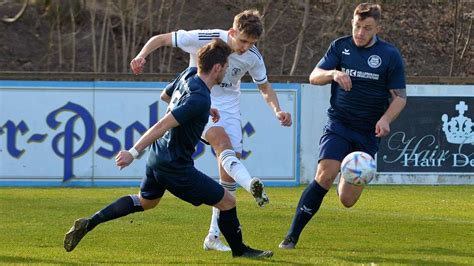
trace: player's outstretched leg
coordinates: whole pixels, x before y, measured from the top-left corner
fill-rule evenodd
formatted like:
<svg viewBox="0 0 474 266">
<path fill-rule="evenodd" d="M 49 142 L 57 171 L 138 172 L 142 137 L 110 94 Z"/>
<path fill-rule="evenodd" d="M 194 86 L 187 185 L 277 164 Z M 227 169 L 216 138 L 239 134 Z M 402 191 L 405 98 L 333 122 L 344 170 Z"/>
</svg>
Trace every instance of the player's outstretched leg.
<svg viewBox="0 0 474 266">
<path fill-rule="evenodd" d="M 64 247 L 68 253 L 69 252 L 72 251 L 86 234 L 100 224 L 135 212 L 140 212 L 145 210 L 141 205 L 141 203 L 139 195 L 129 195 L 120 198 L 115 201 L 96 213 L 89 219 L 85 218 L 81 218 L 75 221 L 74 224 L 68 232 L 66 233 L 64 241 Z"/>
<path fill-rule="evenodd" d="M 228 149 L 221 152 L 219 156 L 220 162 L 226 173 L 231 177 L 246 190 L 251 193 L 254 197 L 258 205 L 261 207 L 263 207 L 270 202 L 264 190 L 263 182 L 258 178 L 252 178 L 244 165 L 240 161 L 233 150 Z"/>
<path fill-rule="evenodd" d="M 74 248 L 78 245 L 81 240 L 87 233 L 88 232 L 87 227 L 89 223 L 90 220 L 86 218 L 80 218 L 75 221 L 74 224 L 66 234 L 64 240 L 64 247 L 67 252 L 74 250 Z"/>
</svg>

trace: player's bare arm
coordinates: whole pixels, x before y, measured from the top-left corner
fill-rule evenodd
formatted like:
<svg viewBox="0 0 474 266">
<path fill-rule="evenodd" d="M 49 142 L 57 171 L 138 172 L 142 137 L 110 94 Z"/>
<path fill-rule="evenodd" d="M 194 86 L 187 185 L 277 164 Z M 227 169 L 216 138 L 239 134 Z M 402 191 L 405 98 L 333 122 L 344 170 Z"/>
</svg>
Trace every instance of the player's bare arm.
<svg viewBox="0 0 474 266">
<path fill-rule="evenodd" d="M 387 110 L 383 116 L 379 120 L 376 125 L 375 132 L 377 137 L 382 137 L 388 135 L 390 132 L 390 125 L 398 116 L 406 105 L 406 89 L 391 89 L 390 91 L 392 98 L 392 100 Z"/>
<path fill-rule="evenodd" d="M 133 147 L 138 153 L 142 152 L 144 149 L 150 145 L 155 141 L 160 138 L 170 129 L 178 126 L 179 124 L 170 111 L 164 117 L 157 122 L 154 126 L 147 130 L 143 136 L 137 141 Z M 116 157 L 116 165 L 121 169 L 127 166 L 132 162 L 134 158 L 130 152 L 125 150 L 121 150 Z"/>
<path fill-rule="evenodd" d="M 326 70 L 316 67 L 315 68 L 310 75 L 310 76 L 309 80 L 311 84 L 316 85 L 323 85 L 331 83 L 333 80 L 339 84 L 344 90 L 349 91 L 352 87 L 352 83 L 350 77 L 344 72 L 336 70 Z"/>
<path fill-rule="evenodd" d="M 275 92 L 272 88 L 270 82 L 265 83 L 257 85 L 259 89 L 262 95 L 262 96 L 270 107 L 274 112 L 281 125 L 284 126 L 288 127 L 292 125 L 291 113 L 285 112 L 281 110 L 277 96 Z"/>
<path fill-rule="evenodd" d="M 133 73 L 137 75 L 141 73 L 146 62 L 145 58 L 151 53 L 155 50 L 161 47 L 166 46 L 171 46 L 172 42 L 172 37 L 171 33 L 167 33 L 163 34 L 157 35 L 149 39 L 137 56 L 129 63 Z"/>
</svg>

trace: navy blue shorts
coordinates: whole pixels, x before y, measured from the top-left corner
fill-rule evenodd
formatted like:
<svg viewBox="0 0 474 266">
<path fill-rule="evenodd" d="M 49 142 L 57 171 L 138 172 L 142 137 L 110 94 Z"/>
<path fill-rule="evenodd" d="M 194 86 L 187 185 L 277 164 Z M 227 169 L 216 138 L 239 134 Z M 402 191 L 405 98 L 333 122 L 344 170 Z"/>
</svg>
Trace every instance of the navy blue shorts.
<svg viewBox="0 0 474 266">
<path fill-rule="evenodd" d="M 319 160 L 327 159 L 331 159 L 339 161 L 342 161 L 347 154 L 356 151 L 362 151 L 368 153 L 374 158 L 378 148 L 380 139 L 375 136 L 375 133 L 368 133 L 364 134 L 353 130 L 338 122 L 328 122 L 324 128 L 323 136 L 321 137 L 320 142 Z"/>
<path fill-rule="evenodd" d="M 161 198 L 166 190 L 181 199 L 196 206 L 203 204 L 212 206 L 218 203 L 224 197 L 224 188 L 218 183 L 208 176 L 202 173 L 192 166 L 186 174 L 167 173 L 162 171 L 158 171 L 152 168 L 147 165 L 146 170 L 146 176 L 142 181 L 140 191 L 143 198 L 150 200 Z"/>
</svg>

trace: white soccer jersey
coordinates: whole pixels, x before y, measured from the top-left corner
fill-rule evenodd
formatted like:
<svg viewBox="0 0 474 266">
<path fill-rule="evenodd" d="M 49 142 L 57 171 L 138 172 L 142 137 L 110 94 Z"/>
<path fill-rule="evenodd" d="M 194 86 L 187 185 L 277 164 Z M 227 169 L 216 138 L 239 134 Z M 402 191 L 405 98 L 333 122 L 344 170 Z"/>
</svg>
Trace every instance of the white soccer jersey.
<svg viewBox="0 0 474 266">
<path fill-rule="evenodd" d="M 240 112 L 240 80 L 248 71 L 256 85 L 267 82 L 266 68 L 262 57 L 257 48 L 253 46 L 246 52 L 240 55 L 234 52 L 229 57 L 229 66 L 221 85 L 214 85 L 211 91 L 211 102 L 213 107 L 221 111 L 225 111 L 233 113 Z M 173 47 L 178 47 L 190 54 L 190 66 L 196 66 L 197 58 L 196 54 L 199 48 L 210 42 L 215 38 L 220 38 L 227 43 L 229 31 L 217 30 L 194 30 L 190 31 L 180 30 L 172 33 L 172 43 Z"/>
</svg>

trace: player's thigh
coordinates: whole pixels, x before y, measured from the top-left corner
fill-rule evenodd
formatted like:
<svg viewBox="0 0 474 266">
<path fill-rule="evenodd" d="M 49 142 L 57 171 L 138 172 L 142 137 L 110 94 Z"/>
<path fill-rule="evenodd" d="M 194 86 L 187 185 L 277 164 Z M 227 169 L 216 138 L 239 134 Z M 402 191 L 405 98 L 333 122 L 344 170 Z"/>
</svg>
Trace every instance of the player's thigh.
<svg viewBox="0 0 474 266">
<path fill-rule="evenodd" d="M 228 149 L 232 149 L 232 144 L 229 137 L 226 132 L 224 128 L 220 126 L 213 126 L 209 128 L 208 128 L 206 132 L 203 136 L 203 139 L 209 143 L 212 146 L 218 157 L 222 151 Z"/>
<path fill-rule="evenodd" d="M 341 162 L 346 155 L 350 153 L 352 148 L 352 144 L 350 139 L 346 134 L 345 128 L 341 125 L 336 124 L 332 124 L 325 127 L 324 131 L 319 143 L 319 161 L 326 159 L 339 161 Z"/>
<path fill-rule="evenodd" d="M 207 124 L 203 133 L 203 138 L 212 145 L 212 146 L 217 153 L 218 154 L 225 149 L 232 149 L 236 152 L 241 153 L 243 147 L 242 144 L 242 131 L 240 117 L 240 113 L 235 113 L 221 112 L 221 116 L 220 120 L 216 123 L 211 123 L 213 122 Z"/>
<path fill-rule="evenodd" d="M 195 169 L 186 176 L 181 177 L 177 178 L 173 178 L 173 181 L 167 186 L 167 190 L 174 195 L 179 198 L 183 200 L 196 206 L 204 204 L 211 206 L 213 206 L 222 200 L 224 193 L 224 188 L 217 182 L 213 180 L 213 179 L 194 168 Z M 176 183 L 175 180 L 180 180 Z"/>
<path fill-rule="evenodd" d="M 375 134 L 369 134 L 371 133 L 366 134 L 356 133 L 358 134 L 354 135 L 353 141 L 355 146 L 352 151 L 362 151 L 371 155 L 374 159 L 379 147 L 380 138 L 376 138 Z"/>
<path fill-rule="evenodd" d="M 158 204 L 164 193 L 166 189 L 163 185 L 157 181 L 157 177 L 158 173 L 147 165 L 146 168 L 146 172 L 145 176 L 142 180 L 140 187 L 140 201 L 144 209 L 149 209 L 154 207 Z"/>
<path fill-rule="evenodd" d="M 235 113 L 229 115 L 227 120 L 225 122 L 225 126 L 224 128 L 229 138 L 232 145 L 233 149 L 236 153 L 242 153 L 243 147 L 242 131 L 242 127 L 240 115 L 239 113 Z"/>
</svg>

